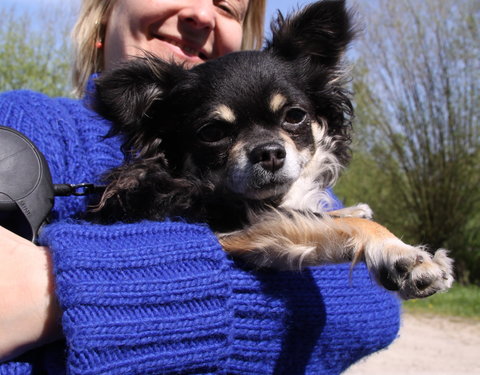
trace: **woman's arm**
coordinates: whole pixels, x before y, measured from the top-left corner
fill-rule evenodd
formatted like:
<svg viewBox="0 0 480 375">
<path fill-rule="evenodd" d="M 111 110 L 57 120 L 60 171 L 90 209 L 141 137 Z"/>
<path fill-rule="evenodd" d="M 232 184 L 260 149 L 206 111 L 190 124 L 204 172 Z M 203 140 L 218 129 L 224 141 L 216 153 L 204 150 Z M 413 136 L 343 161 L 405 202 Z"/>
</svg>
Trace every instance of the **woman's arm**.
<svg viewBox="0 0 480 375">
<path fill-rule="evenodd" d="M 40 242 L 51 248 L 56 278 L 56 290 L 63 314 L 62 323 L 67 345 L 67 367 L 70 374 L 127 374 L 200 372 L 250 374 L 281 373 L 315 373 L 328 367 L 328 373 L 339 373 L 359 358 L 385 346 L 396 337 L 398 329 L 398 303 L 395 297 L 374 285 L 364 265 L 358 265 L 352 272 L 349 265 L 316 268 L 302 272 L 274 272 L 267 270 L 252 272 L 228 256 L 221 248 L 215 236 L 207 227 L 179 222 L 145 222 L 104 226 L 69 220 L 47 226 L 40 237 Z"/>
<path fill-rule="evenodd" d="M 32 348 L 55 340 L 61 337 L 61 328 L 59 322 L 61 314 L 55 297 L 50 254 L 47 248 L 39 247 L 0 226 L 0 343 L 0 361 L 8 360 Z"/>
</svg>

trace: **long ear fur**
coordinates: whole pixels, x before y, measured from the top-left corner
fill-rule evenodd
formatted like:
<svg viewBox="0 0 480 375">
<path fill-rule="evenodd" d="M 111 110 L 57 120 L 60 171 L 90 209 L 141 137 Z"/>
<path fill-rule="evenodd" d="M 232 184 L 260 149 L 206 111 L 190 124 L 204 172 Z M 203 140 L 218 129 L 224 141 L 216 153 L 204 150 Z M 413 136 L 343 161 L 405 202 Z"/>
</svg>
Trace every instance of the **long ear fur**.
<svg viewBox="0 0 480 375">
<path fill-rule="evenodd" d="M 99 202 L 91 211 L 93 220 L 104 223 L 110 223 L 121 220 L 128 222 L 134 222 L 147 218 L 151 220 L 161 220 L 177 216 L 183 216 L 187 211 L 194 210 L 199 216 L 204 214 L 198 197 L 205 196 L 209 192 L 205 184 L 194 176 L 187 176 L 176 178 L 171 175 L 166 161 L 162 155 L 158 155 L 155 159 L 136 159 L 111 170 L 103 178 L 109 183 Z"/>
<path fill-rule="evenodd" d="M 182 66 L 163 61 L 150 55 L 145 57 L 133 59 L 120 64 L 112 70 L 104 73 L 96 80 L 96 88 L 95 99 L 93 103 L 93 109 L 102 116 L 112 122 L 112 127 L 108 136 L 122 134 L 124 138 L 122 149 L 126 155 L 130 152 L 145 154 L 144 148 L 150 146 L 154 140 L 162 130 L 157 123 L 153 124 L 150 120 L 162 118 L 156 113 L 161 107 L 162 101 L 180 78 L 188 73 Z"/>
<path fill-rule="evenodd" d="M 312 61 L 325 67 L 333 67 L 338 63 L 355 33 L 351 20 L 352 18 L 346 8 L 345 0 L 326 0 L 316 2 L 285 18 L 279 11 L 278 18 L 271 23 L 272 39 L 267 44 L 266 49 L 270 50 L 287 60 L 294 60 L 307 57 Z"/>
</svg>

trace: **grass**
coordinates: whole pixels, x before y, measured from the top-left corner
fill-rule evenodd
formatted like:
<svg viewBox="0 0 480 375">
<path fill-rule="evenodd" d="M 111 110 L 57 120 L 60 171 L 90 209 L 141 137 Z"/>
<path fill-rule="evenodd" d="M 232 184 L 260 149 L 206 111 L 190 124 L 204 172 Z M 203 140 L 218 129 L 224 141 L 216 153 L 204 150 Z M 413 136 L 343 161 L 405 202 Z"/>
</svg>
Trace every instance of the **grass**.
<svg viewBox="0 0 480 375">
<path fill-rule="evenodd" d="M 446 316 L 452 316 L 476 319 L 480 320 L 480 287 L 471 285 L 463 285 L 455 284 L 447 293 L 439 293 L 425 299 L 413 300 L 404 302 L 404 308 L 406 312 L 417 313 L 428 313 Z"/>
</svg>

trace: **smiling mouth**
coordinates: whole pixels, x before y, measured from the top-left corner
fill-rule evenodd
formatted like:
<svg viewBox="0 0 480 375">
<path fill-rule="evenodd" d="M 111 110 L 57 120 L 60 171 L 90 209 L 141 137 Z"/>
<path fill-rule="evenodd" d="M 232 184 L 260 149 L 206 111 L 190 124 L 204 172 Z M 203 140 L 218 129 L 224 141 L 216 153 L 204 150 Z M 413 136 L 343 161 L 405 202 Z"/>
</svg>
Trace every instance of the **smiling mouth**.
<svg viewBox="0 0 480 375">
<path fill-rule="evenodd" d="M 160 40 L 170 44 L 177 47 L 182 50 L 183 53 L 188 56 L 192 56 L 197 57 L 203 60 L 208 60 L 208 56 L 203 52 L 200 50 L 187 45 L 186 45 L 178 40 L 162 36 L 156 35 L 155 37 Z"/>
</svg>

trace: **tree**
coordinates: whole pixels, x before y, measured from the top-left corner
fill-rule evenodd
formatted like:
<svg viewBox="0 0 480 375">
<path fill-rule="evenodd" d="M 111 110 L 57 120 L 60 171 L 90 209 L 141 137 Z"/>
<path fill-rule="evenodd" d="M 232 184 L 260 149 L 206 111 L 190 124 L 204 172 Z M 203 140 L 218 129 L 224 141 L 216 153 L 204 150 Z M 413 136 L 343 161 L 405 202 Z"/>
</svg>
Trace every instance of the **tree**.
<svg viewBox="0 0 480 375">
<path fill-rule="evenodd" d="M 73 8 L 71 5 L 64 9 L 49 7 L 49 10 L 40 8 L 29 12 L 21 12 L 15 8 L 0 8 L 0 15 L 0 62 L 0 91 L 19 89 L 30 89 L 42 92 L 52 96 L 62 96 L 69 95 L 72 89 L 70 82 L 71 54 L 69 39 L 69 30 L 73 24 Z"/>
<path fill-rule="evenodd" d="M 460 278 L 480 281 L 480 267 L 473 265 L 468 273 L 469 262 L 480 260 L 480 218 L 478 214 L 480 198 L 480 39 L 479 27 L 480 3 L 475 0 L 426 0 L 422 1 L 402 0 L 393 1 L 380 0 L 362 4 L 366 18 L 364 35 L 358 44 L 358 59 L 353 83 L 357 104 L 357 151 L 361 156 L 354 161 L 357 171 L 357 178 L 371 186 L 377 203 L 372 205 L 384 223 L 392 223 L 410 240 L 436 247 L 452 248 Z M 347 194 L 345 186 L 355 184 L 350 175 L 339 190 Z M 358 175 L 362 167 L 364 171 L 363 176 Z"/>
</svg>

